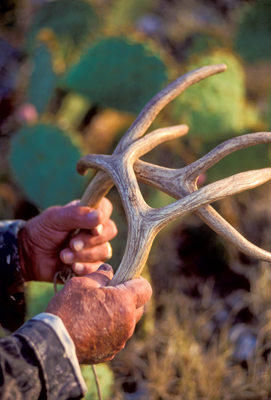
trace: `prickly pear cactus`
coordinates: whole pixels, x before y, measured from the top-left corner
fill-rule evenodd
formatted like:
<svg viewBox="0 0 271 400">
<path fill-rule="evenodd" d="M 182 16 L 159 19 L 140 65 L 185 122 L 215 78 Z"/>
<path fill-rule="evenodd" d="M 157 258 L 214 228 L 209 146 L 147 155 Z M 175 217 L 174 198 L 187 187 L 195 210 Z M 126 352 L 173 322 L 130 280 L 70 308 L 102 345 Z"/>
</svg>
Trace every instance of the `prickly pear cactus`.
<svg viewBox="0 0 271 400">
<path fill-rule="evenodd" d="M 246 62 L 254 62 L 271 59 L 271 4 L 269 0 L 261 0 L 247 6 L 240 21 L 235 38 L 235 49 Z"/>
<path fill-rule="evenodd" d="M 67 42 L 74 47 L 78 46 L 85 42 L 90 35 L 96 33 L 101 23 L 100 19 L 96 12 L 90 4 L 82 0 L 57 0 L 55 1 L 47 2 L 35 16 L 32 26 L 30 28 L 27 39 L 26 47 L 29 52 L 33 50 L 38 32 L 45 28 L 48 28 L 52 30 L 62 42 Z"/>
<path fill-rule="evenodd" d="M 26 95 L 27 101 L 35 106 L 38 112 L 42 112 L 46 111 L 46 109 L 53 94 L 58 78 L 53 70 L 52 59 L 51 55 L 47 48 L 45 44 L 44 44 L 37 48 L 32 59 L 33 71 L 30 78 Z"/>
<path fill-rule="evenodd" d="M 187 66 L 187 70 L 192 70 L 201 66 L 223 63 L 227 64 L 227 71 L 222 74 L 210 77 L 189 88 L 178 98 L 173 103 L 172 115 L 176 122 L 180 122 L 188 124 L 191 133 L 201 136 L 208 140 L 237 134 L 242 132 L 245 127 L 245 85 L 243 68 L 236 57 L 228 52 L 219 50 L 195 60 L 197 64 L 191 63 Z"/>
<path fill-rule="evenodd" d="M 157 93 L 161 90 L 167 79 L 167 68 L 159 53 L 146 45 L 137 41 L 128 38 L 120 37 L 106 37 L 95 43 L 82 57 L 79 63 L 73 67 L 61 81 L 61 85 L 67 89 L 75 91 L 87 96 L 94 103 L 109 108 L 113 108 L 129 112 L 139 113 L 146 103 Z"/>
<path fill-rule="evenodd" d="M 62 130 L 56 126 L 49 124 L 38 124 L 31 127 L 24 127 L 12 138 L 10 160 L 12 172 L 15 180 L 19 183 L 26 194 L 39 208 L 44 209 L 52 205 L 58 204 L 62 205 L 81 196 L 85 185 L 85 179 L 78 175 L 76 171 L 76 164 L 78 160 L 82 155 L 82 151 L 75 138 Z"/>
</svg>

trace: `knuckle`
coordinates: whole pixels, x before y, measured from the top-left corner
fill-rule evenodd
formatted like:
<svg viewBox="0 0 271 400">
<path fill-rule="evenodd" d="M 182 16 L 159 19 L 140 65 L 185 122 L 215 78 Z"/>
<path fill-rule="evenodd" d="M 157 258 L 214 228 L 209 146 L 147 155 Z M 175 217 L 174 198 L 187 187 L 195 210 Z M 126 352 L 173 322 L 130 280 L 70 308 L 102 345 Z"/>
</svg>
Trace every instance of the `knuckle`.
<svg viewBox="0 0 271 400">
<path fill-rule="evenodd" d="M 103 207 L 112 211 L 113 209 L 112 203 L 106 198 L 104 197 L 101 203 L 101 204 Z"/>
<path fill-rule="evenodd" d="M 99 259 L 103 260 L 107 258 L 108 257 L 109 249 L 108 243 L 107 242 L 103 244 L 100 247 L 100 256 L 101 258 Z"/>
<path fill-rule="evenodd" d="M 64 288 L 66 288 L 72 291 L 74 291 L 79 290 L 77 289 L 81 286 L 80 279 L 77 277 L 72 277 L 67 283 Z"/>
</svg>

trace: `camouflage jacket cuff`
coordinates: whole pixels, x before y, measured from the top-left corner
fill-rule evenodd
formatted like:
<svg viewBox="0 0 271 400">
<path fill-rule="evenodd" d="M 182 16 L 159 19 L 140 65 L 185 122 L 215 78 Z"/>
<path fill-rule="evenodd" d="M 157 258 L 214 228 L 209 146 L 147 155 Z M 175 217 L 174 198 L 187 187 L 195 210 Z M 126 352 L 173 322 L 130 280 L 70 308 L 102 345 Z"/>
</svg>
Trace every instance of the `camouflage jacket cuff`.
<svg viewBox="0 0 271 400">
<path fill-rule="evenodd" d="M 24 292 L 24 283 L 21 271 L 19 260 L 18 244 L 17 237 L 19 230 L 23 228 L 26 222 L 18 220 L 19 221 L 0 221 L 0 301 L 1 305 L 0 312 L 0 322 L 3 327 L 11 331 L 13 331 L 23 324 L 26 310 Z"/>
<path fill-rule="evenodd" d="M 12 335 L 25 340 L 34 352 L 39 364 L 42 387 L 42 397 L 49 400 L 62 399 L 79 399 L 83 398 L 86 391 L 86 386 L 82 377 L 77 359 L 75 353 L 74 345 L 68 333 L 61 320 L 57 317 L 51 314 L 43 313 L 28 321 L 18 330 Z"/>
</svg>

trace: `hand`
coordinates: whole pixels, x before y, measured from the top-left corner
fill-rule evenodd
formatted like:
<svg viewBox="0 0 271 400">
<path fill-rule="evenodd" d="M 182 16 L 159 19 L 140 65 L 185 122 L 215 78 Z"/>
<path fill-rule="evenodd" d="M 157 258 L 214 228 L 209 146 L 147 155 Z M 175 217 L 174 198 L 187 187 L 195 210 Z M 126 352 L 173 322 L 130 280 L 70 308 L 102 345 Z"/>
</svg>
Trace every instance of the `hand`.
<svg viewBox="0 0 271 400">
<path fill-rule="evenodd" d="M 19 232 L 18 241 L 20 260 L 23 276 L 26 281 L 33 280 L 52 282 L 56 272 L 61 269 L 62 262 L 71 265 L 75 273 L 83 275 L 97 270 L 97 269 L 109 255 L 110 249 L 108 241 L 112 239 L 116 234 L 117 230 L 113 221 L 109 219 L 112 212 L 112 204 L 105 198 L 101 201 L 98 211 L 87 207 L 81 207 L 72 203 L 62 207 L 59 206 L 50 208 L 45 211 L 40 215 L 28 221 L 23 229 Z M 76 229 L 83 229 L 68 243 L 70 232 Z"/>
<path fill-rule="evenodd" d="M 74 342 L 79 363 L 88 364 L 94 364 L 104 362 L 112 359 L 116 353 L 120 351 L 125 345 L 126 341 L 132 336 L 135 326 L 143 313 L 143 306 L 149 299 L 152 293 L 152 289 L 147 280 L 141 277 L 140 278 L 128 281 L 115 287 L 105 286 L 113 276 L 113 271 L 110 265 L 104 263 L 98 270 L 98 271 L 84 277 L 76 277 L 71 279 L 64 287 L 61 291 L 56 294 L 47 307 L 46 312 L 59 316 L 62 320 L 71 337 Z"/>
</svg>

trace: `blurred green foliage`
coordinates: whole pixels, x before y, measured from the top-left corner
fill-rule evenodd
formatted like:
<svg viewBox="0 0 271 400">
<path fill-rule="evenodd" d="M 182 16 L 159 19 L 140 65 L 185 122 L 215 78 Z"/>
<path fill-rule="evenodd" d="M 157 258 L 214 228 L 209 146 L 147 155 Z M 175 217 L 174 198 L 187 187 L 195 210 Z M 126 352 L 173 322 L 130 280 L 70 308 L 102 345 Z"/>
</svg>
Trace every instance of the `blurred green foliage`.
<svg viewBox="0 0 271 400">
<path fill-rule="evenodd" d="M 226 47 L 222 39 L 218 36 L 205 33 L 195 33 L 195 34 L 192 39 L 192 43 L 189 49 L 188 56 L 197 55 L 203 52 L 211 51 L 215 50 L 214 49 Z"/>
<path fill-rule="evenodd" d="M 189 126 L 191 134 L 202 136 L 206 140 L 214 139 L 216 137 L 220 139 L 242 133 L 246 127 L 245 110 L 246 105 L 245 94 L 245 80 L 243 67 L 234 54 L 227 51 L 217 50 L 210 54 L 204 55 L 193 58 L 192 62 L 188 62 L 187 71 L 206 65 L 225 63 L 228 71 L 208 78 L 194 85 L 174 101 L 173 110 L 173 118 L 179 123 L 185 123 Z"/>
<path fill-rule="evenodd" d="M 53 204 L 64 204 L 81 196 L 84 187 L 85 179 L 76 173 L 76 164 L 78 160 L 83 154 L 79 144 L 79 138 L 51 124 L 40 123 L 30 127 L 24 127 L 12 138 L 10 158 L 10 161 L 13 174 L 18 183 L 22 186 L 28 198 L 29 198 L 43 210 Z"/>
<path fill-rule="evenodd" d="M 129 26 L 133 23 L 143 14 L 147 12 L 151 9 L 151 4 L 154 1 L 146 0 L 113 0 L 110 5 L 110 10 L 108 13 L 106 21 L 110 26 L 121 28 Z"/>
<path fill-rule="evenodd" d="M 148 46 L 147 43 L 141 43 L 128 37 L 110 37 L 103 38 L 94 44 L 75 66 L 73 66 L 67 74 L 61 81 L 61 86 L 69 90 L 76 91 L 85 95 L 93 102 L 107 108 L 113 108 L 129 112 L 139 113 L 144 106 L 163 86 L 167 79 L 167 69 L 159 54 Z"/>
<path fill-rule="evenodd" d="M 53 69 L 52 58 L 50 53 L 45 44 L 43 44 L 36 49 L 32 59 L 33 67 L 33 71 L 30 78 L 28 87 L 27 89 L 26 98 L 28 102 L 33 104 L 36 108 L 39 113 L 46 111 L 48 105 L 51 98 L 52 98 L 57 81 L 58 78 Z"/>
<path fill-rule="evenodd" d="M 271 157 L 271 150 L 270 145 L 262 144 L 237 151 L 227 156 L 220 161 L 214 166 L 208 170 L 208 181 L 214 181 L 228 177 L 237 173 L 250 170 L 255 169 L 265 168 L 270 165 Z M 203 150 L 204 154 L 213 149 L 218 143 L 216 142 L 211 142 L 203 145 Z"/>
<path fill-rule="evenodd" d="M 47 2 L 37 13 L 29 30 L 26 42 L 26 48 L 28 52 L 32 53 L 35 48 L 39 32 L 45 29 L 49 29 L 54 32 L 64 47 L 69 46 L 74 49 L 86 41 L 87 38 L 96 33 L 100 26 L 101 21 L 98 15 L 92 6 L 85 1 L 77 0 L 57 0 L 55 1 Z"/>
<path fill-rule="evenodd" d="M 271 60 L 271 2 L 268 0 L 262 0 L 254 3 L 250 4 L 243 10 L 243 14 L 238 27 L 235 38 L 235 46 L 236 50 L 245 61 L 250 63 L 265 60 Z"/>
<path fill-rule="evenodd" d="M 111 398 L 114 381 L 114 375 L 110 367 L 106 364 L 100 364 L 95 366 L 97 373 L 100 385 L 101 393 L 103 399 L 108 400 Z M 87 394 L 84 399 L 87 400 L 98 400 L 98 397 L 96 385 L 93 372 L 91 366 L 82 366 L 81 368 L 82 374 L 88 388 Z"/>
<path fill-rule="evenodd" d="M 45 312 L 47 305 L 54 295 L 54 289 L 52 283 L 40 282 L 30 282 L 27 286 L 26 292 L 27 300 L 27 318 L 31 318 L 40 313 Z M 60 290 L 61 286 L 59 284 L 58 289 Z"/>
</svg>

